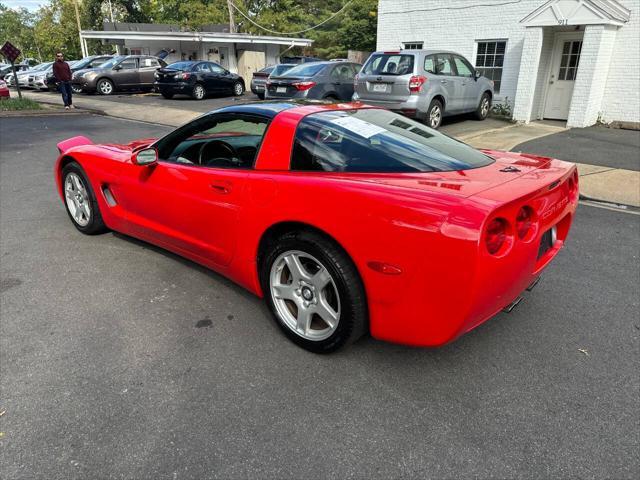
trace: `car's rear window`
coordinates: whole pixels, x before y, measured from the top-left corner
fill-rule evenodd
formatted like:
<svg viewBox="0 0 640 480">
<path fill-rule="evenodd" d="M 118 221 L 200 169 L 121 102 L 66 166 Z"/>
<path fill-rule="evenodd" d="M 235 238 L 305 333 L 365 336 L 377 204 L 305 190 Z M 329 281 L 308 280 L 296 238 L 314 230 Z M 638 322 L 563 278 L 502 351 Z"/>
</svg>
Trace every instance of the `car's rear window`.
<svg viewBox="0 0 640 480">
<path fill-rule="evenodd" d="M 167 68 L 178 70 L 190 70 L 193 66 L 196 63 L 192 62 L 177 62 L 170 64 Z"/>
<path fill-rule="evenodd" d="M 295 65 L 285 64 L 279 64 L 274 67 L 272 72 L 271 73 L 272 76 L 279 76 L 292 69 Z"/>
<path fill-rule="evenodd" d="M 324 68 L 326 64 L 322 63 L 308 63 L 295 66 L 286 72 L 282 77 L 310 77 L 315 75 L 319 72 Z"/>
<path fill-rule="evenodd" d="M 291 162 L 291 170 L 337 172 L 401 173 L 463 170 L 480 167 L 493 163 L 494 159 L 467 145 L 405 117 L 383 109 L 362 109 L 346 111 L 327 111 L 309 115 L 300 122 L 297 129 Z"/>
<path fill-rule="evenodd" d="M 414 67 L 414 55 L 408 54 L 374 54 L 368 60 L 362 72 L 367 75 L 404 75 L 413 73 Z"/>
</svg>

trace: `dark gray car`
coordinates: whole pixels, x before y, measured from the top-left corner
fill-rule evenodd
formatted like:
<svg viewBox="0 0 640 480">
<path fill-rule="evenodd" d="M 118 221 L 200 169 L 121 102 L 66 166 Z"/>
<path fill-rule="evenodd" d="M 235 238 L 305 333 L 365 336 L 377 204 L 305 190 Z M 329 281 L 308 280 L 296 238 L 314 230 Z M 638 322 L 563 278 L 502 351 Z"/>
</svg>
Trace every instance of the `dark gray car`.
<svg viewBox="0 0 640 480">
<path fill-rule="evenodd" d="M 289 98 L 326 99 L 345 101 L 350 101 L 354 91 L 354 77 L 362 65 L 354 63 L 339 61 L 327 61 L 325 62 L 314 62 L 304 63 L 292 68 L 279 76 L 271 75 L 266 85 L 265 92 L 265 99 L 285 99 Z"/>
<path fill-rule="evenodd" d="M 426 50 L 402 50 L 391 52 L 374 52 L 357 75 L 355 93 L 352 98 L 368 104 L 380 106 L 426 122 L 431 128 L 439 128 L 443 116 L 463 113 L 474 112 L 478 119 L 483 120 L 489 113 L 494 92 L 493 81 L 481 76 L 464 57 L 454 52 Z"/>
<path fill-rule="evenodd" d="M 133 90 L 152 91 L 155 79 L 154 75 L 157 69 L 167 66 L 165 62 L 157 57 L 142 55 L 131 55 L 127 56 L 117 56 L 97 68 L 75 72 L 72 79 L 73 87 L 86 93 L 95 92 L 104 95 L 110 95 L 119 90 Z"/>
</svg>

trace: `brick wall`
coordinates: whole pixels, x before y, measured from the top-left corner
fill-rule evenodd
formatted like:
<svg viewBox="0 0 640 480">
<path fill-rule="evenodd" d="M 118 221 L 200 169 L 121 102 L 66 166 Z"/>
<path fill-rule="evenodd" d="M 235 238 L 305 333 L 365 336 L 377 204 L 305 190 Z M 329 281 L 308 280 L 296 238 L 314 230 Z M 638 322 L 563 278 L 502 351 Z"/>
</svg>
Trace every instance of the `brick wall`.
<svg viewBox="0 0 640 480">
<path fill-rule="evenodd" d="M 476 40 L 507 39 L 502 79 L 502 88 L 495 101 L 500 102 L 506 97 L 513 103 L 518 85 L 518 78 L 521 68 L 522 51 L 526 28 L 519 22 L 546 0 L 524 0 L 518 3 L 494 6 L 475 6 L 481 4 L 504 3 L 496 0 L 433 0 L 379 0 L 377 49 L 398 49 L 405 42 L 424 41 L 424 48 L 445 49 L 457 51 L 475 64 Z M 630 21 L 617 30 L 602 99 L 596 110 L 603 120 L 640 121 L 640 0 L 619 0 L 621 4 L 632 11 Z M 536 81 L 532 88 L 533 101 L 530 110 L 530 119 L 540 118 L 543 112 L 545 88 L 550 68 L 554 28 L 545 28 L 539 67 L 536 71 Z M 590 111 L 593 106 L 586 104 Z M 459 9 L 451 10 L 452 5 Z"/>
</svg>

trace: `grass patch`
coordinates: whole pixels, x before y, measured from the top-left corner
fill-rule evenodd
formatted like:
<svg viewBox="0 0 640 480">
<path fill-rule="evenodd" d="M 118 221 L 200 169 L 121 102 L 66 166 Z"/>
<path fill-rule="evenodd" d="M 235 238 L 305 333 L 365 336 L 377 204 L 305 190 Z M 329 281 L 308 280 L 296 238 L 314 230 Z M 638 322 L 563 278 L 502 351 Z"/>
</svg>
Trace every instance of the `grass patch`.
<svg viewBox="0 0 640 480">
<path fill-rule="evenodd" d="M 38 110 L 42 109 L 41 105 L 34 100 L 23 98 L 24 99 L 12 98 L 0 101 L 0 111 L 9 111 L 32 110 Z"/>
</svg>

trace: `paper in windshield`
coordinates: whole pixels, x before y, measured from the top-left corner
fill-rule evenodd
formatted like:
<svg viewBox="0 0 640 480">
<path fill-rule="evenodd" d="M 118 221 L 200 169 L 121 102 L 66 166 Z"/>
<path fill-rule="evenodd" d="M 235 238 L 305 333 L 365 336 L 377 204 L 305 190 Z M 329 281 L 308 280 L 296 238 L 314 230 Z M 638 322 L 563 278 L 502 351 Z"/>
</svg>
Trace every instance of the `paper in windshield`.
<svg viewBox="0 0 640 480">
<path fill-rule="evenodd" d="M 375 135 L 386 132 L 388 130 L 363 120 L 349 116 L 344 117 L 341 117 L 331 120 L 331 122 L 344 128 L 358 135 L 368 139 Z"/>
</svg>

